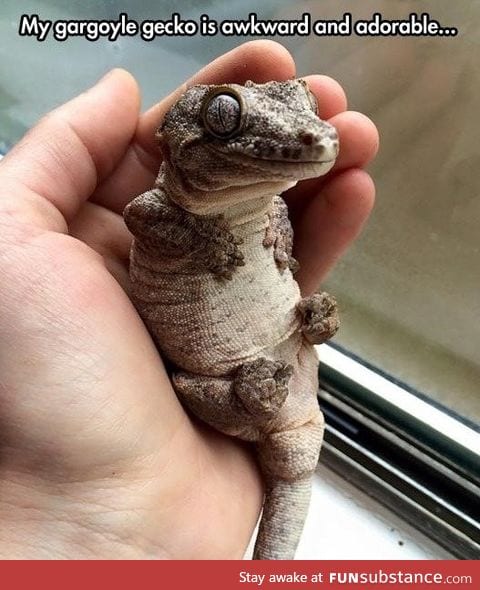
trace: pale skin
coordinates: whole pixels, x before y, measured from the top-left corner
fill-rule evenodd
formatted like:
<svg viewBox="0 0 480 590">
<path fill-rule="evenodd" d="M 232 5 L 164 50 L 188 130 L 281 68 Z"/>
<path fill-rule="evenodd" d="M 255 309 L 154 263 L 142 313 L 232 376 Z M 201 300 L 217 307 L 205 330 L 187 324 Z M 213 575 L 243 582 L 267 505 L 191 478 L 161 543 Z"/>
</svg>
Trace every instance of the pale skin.
<svg viewBox="0 0 480 590">
<path fill-rule="evenodd" d="M 153 134 L 163 114 L 182 92 L 181 88 L 142 115 L 137 84 L 129 73 L 116 69 L 90 90 L 50 113 L 35 126 L 0 164 L 0 447 L 0 558 L 242 558 L 256 522 L 262 504 L 262 484 L 253 458 L 247 446 L 214 432 L 188 417 L 176 398 L 155 347 L 128 297 L 128 255 L 131 238 L 120 215 L 126 203 L 152 186 L 160 161 Z M 287 195 L 295 230 L 295 256 L 302 266 L 297 276 L 304 294 L 311 294 L 363 227 L 374 202 L 374 185 L 364 169 L 377 152 L 378 136 L 372 121 L 360 114 L 348 111 L 342 87 L 328 77 L 314 74 L 306 78 L 320 105 L 320 116 L 334 124 L 340 135 L 341 153 L 334 168 L 325 178 L 300 184 Z M 295 76 L 294 62 L 286 50 L 273 42 L 257 41 L 240 46 L 202 69 L 189 84 L 281 80 Z"/>
</svg>

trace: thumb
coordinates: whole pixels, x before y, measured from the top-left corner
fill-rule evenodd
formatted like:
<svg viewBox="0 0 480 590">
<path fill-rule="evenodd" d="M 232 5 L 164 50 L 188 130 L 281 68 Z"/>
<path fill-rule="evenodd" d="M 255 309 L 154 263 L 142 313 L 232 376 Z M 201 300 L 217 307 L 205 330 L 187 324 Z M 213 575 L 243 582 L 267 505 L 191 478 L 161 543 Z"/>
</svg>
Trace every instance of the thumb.
<svg viewBox="0 0 480 590">
<path fill-rule="evenodd" d="M 135 132 L 139 116 L 140 100 L 138 87 L 133 77 L 126 71 L 117 69 L 110 72 L 93 87 L 45 116 L 7 155 L 0 163 L 0 216 L 8 214 L 23 222 L 27 222 L 46 229 L 65 231 L 66 225 L 102 179 L 108 176 L 123 156 Z"/>
</svg>

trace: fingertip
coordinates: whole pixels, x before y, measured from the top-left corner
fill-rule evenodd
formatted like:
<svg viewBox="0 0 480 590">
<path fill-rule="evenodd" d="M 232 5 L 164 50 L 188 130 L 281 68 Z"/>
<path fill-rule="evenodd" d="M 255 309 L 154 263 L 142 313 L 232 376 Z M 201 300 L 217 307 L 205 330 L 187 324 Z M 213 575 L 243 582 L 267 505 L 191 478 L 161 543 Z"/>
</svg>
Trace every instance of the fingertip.
<svg viewBox="0 0 480 590">
<path fill-rule="evenodd" d="M 370 174 L 363 169 L 359 168 L 360 169 L 351 169 L 350 172 L 352 180 L 357 186 L 357 191 L 362 194 L 365 201 L 365 205 L 368 209 L 368 213 L 370 213 L 374 206 L 376 197 L 376 186 L 374 181 Z"/>
<path fill-rule="evenodd" d="M 329 119 L 347 109 L 347 98 L 343 87 L 334 79 L 325 75 L 316 74 L 303 77 L 307 82 L 310 90 L 313 92 L 317 99 L 319 107 L 319 114 L 322 119 Z"/>
<path fill-rule="evenodd" d="M 235 83 L 243 84 L 246 80 L 252 80 L 258 83 L 274 80 L 283 80 L 294 78 L 296 69 L 294 60 L 290 53 L 283 45 L 271 40 L 254 40 L 245 43 L 220 56 L 203 68 L 188 81 L 188 85 L 198 84 Z"/>
<path fill-rule="evenodd" d="M 374 159 L 379 149 L 379 134 L 377 128 L 371 119 L 361 113 L 354 111 L 347 111 L 331 117 L 329 122 L 336 128 L 340 138 L 340 152 L 334 170 L 344 169 L 354 167 L 360 167 L 364 166 Z"/>
<path fill-rule="evenodd" d="M 360 233 L 369 217 L 374 204 L 375 188 L 373 181 L 367 172 L 359 168 L 344 171 L 331 178 L 310 201 L 295 224 L 295 241 L 294 256 L 300 261 L 300 269 L 296 276 L 303 293 L 310 293 L 315 290 L 339 258 Z"/>
<path fill-rule="evenodd" d="M 329 209 L 329 214 L 337 229 L 353 229 L 353 235 L 357 235 L 373 209 L 376 191 L 374 181 L 366 171 L 360 168 L 353 168 L 345 171 L 332 178 L 322 189 L 322 196 L 325 200 Z"/>
<path fill-rule="evenodd" d="M 357 123 L 357 128 L 363 128 L 364 135 L 367 143 L 366 148 L 370 156 L 370 160 L 374 159 L 378 153 L 380 138 L 378 129 L 373 121 L 369 117 L 362 113 L 355 111 L 349 111 Z"/>
<path fill-rule="evenodd" d="M 104 75 L 87 91 L 88 93 L 97 92 L 101 92 L 114 93 L 117 99 L 123 101 L 128 101 L 130 104 L 130 108 L 133 108 L 139 112 L 141 100 L 141 95 L 138 83 L 133 75 L 125 69 L 121 68 L 113 68 Z"/>
<path fill-rule="evenodd" d="M 268 40 L 253 40 L 245 43 L 233 51 L 238 53 L 238 57 L 243 63 L 243 69 L 251 71 L 251 79 L 256 82 L 267 82 L 271 80 L 287 80 L 295 77 L 296 73 L 296 68 L 294 59 L 288 49 L 276 41 Z M 243 82 L 249 79 L 247 75 L 242 81 Z"/>
<path fill-rule="evenodd" d="M 72 219 L 82 204 L 91 194 L 95 187 L 111 173 L 122 159 L 134 135 L 138 122 L 140 99 L 137 82 L 126 70 L 116 69 L 104 76 L 90 89 L 45 115 L 10 152 L 4 168 L 7 175 L 25 189 L 22 198 L 27 205 L 26 209 L 31 209 L 27 193 L 34 193 L 53 205 L 68 222 Z M 52 221 L 51 216 L 45 215 L 46 224 L 56 229 L 64 225 Z M 28 210 L 24 215 L 29 216 Z"/>
<path fill-rule="evenodd" d="M 203 68 L 189 80 L 188 84 L 210 83 L 228 83 L 232 82 L 242 84 L 249 79 L 259 83 L 266 82 L 272 80 L 283 80 L 294 78 L 296 69 L 294 60 L 291 54 L 283 45 L 271 40 L 254 40 L 243 44 L 222 55 Z"/>
</svg>

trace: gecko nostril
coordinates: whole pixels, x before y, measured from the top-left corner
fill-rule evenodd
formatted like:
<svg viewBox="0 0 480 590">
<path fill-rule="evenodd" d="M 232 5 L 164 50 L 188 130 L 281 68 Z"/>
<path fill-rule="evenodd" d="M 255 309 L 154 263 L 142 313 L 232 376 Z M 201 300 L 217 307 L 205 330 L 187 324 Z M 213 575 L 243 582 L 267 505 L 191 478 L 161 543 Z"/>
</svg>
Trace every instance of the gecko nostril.
<svg viewBox="0 0 480 590">
<path fill-rule="evenodd" d="M 300 138 L 301 142 L 305 145 L 312 145 L 313 141 L 314 141 L 314 137 L 312 133 L 307 131 L 302 131 L 300 134 Z"/>
</svg>

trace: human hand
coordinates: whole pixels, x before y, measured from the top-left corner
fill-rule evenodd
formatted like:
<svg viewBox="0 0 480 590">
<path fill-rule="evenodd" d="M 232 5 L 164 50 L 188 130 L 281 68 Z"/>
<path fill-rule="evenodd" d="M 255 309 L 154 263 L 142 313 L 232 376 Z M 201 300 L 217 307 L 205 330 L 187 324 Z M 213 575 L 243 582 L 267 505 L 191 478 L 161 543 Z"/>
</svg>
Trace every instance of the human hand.
<svg viewBox="0 0 480 590">
<path fill-rule="evenodd" d="M 191 420 L 176 398 L 155 347 L 126 294 L 128 255 L 131 238 L 120 216 L 127 201 L 151 187 L 160 163 L 153 132 L 167 109 L 183 91 L 183 87 L 141 116 L 137 83 L 124 71 L 114 70 L 87 92 L 45 116 L 0 163 L 0 392 L 2 462 L 0 468 L 0 558 L 242 558 L 263 502 L 260 478 L 248 448 Z M 311 90 L 318 96 L 321 118 L 328 118 L 338 129 L 342 149 L 335 167 L 325 178 L 300 184 L 288 196 L 296 231 L 295 255 L 303 269 L 298 274 L 304 292 L 311 292 L 361 228 L 372 206 L 374 189 L 371 179 L 361 168 L 374 156 L 378 139 L 373 124 L 361 115 L 347 112 L 343 90 L 328 77 L 307 76 Z M 263 41 L 246 44 L 221 57 L 202 70 L 188 83 L 209 83 L 280 80 L 294 76 L 294 64 L 285 49 L 275 43 Z"/>
</svg>

